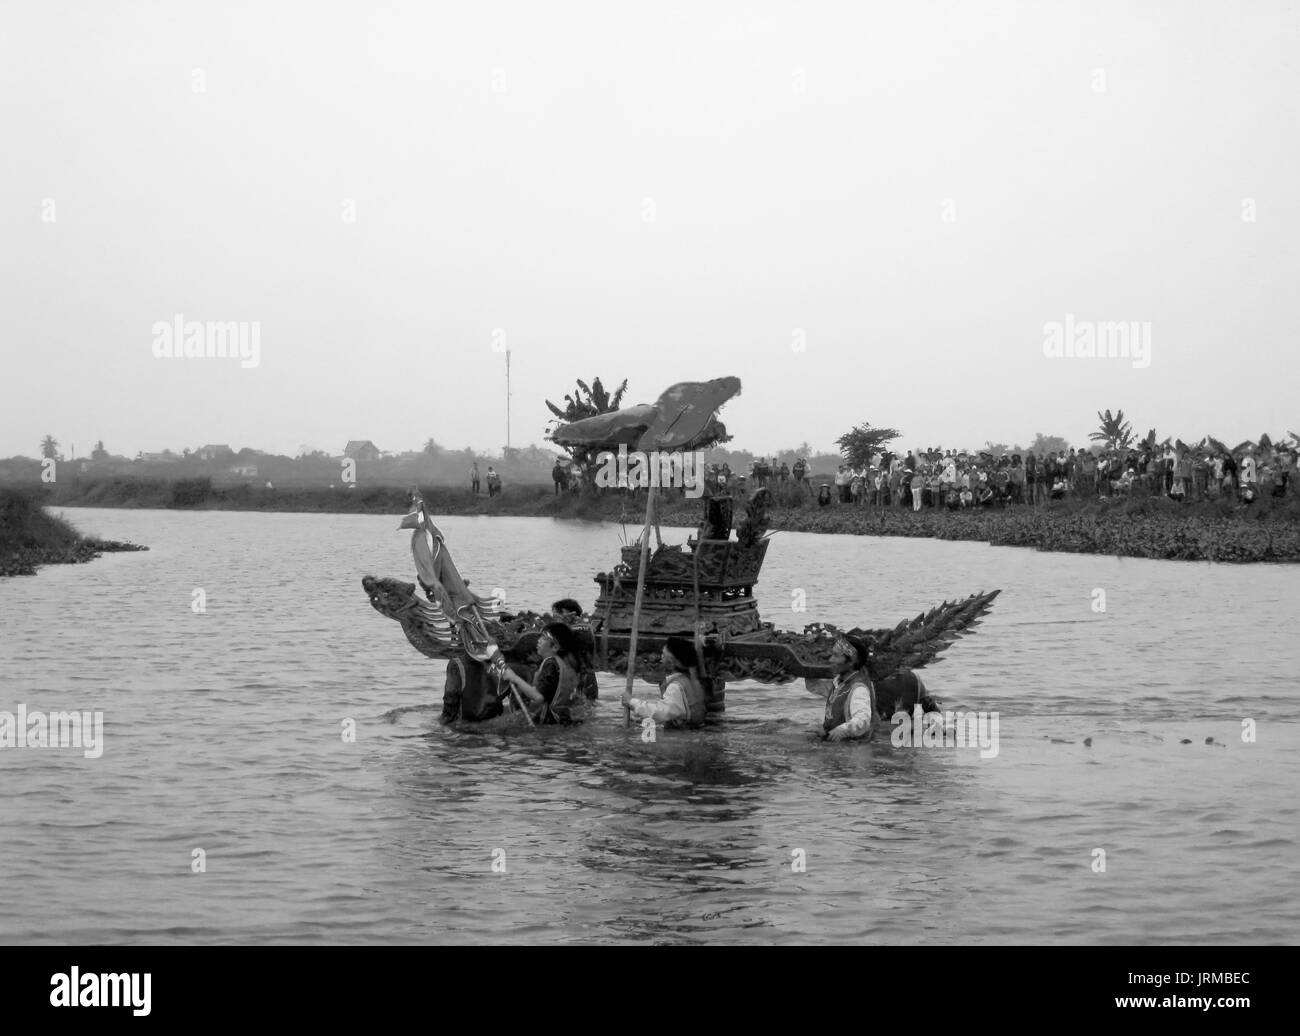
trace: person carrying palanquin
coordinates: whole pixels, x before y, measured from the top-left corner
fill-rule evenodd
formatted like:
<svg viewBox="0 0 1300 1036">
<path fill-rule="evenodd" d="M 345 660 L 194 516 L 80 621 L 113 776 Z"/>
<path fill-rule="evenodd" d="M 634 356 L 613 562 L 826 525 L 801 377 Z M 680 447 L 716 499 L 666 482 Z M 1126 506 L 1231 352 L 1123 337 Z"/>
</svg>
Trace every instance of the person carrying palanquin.
<svg viewBox="0 0 1300 1036">
<path fill-rule="evenodd" d="M 823 727 L 829 741 L 867 738 L 875 731 L 878 719 L 877 715 L 875 690 L 866 669 L 868 649 L 860 640 L 841 635 L 834 643 L 830 658 L 831 668 L 835 675 L 827 696 Z"/>
<path fill-rule="evenodd" d="M 528 708 L 535 721 L 543 724 L 570 723 L 581 717 L 573 715 L 582 700 L 579 672 L 581 668 L 581 646 L 574 632 L 561 621 L 546 625 L 537 642 L 537 653 L 542 659 L 532 684 L 509 669 L 504 673 L 505 677 L 528 703 Z"/>
<path fill-rule="evenodd" d="M 573 598 L 565 598 L 552 603 L 552 613 L 558 620 L 576 631 L 581 629 L 590 634 L 587 622 L 583 615 L 581 605 Z M 589 654 L 580 649 L 576 654 L 579 690 L 587 700 L 597 700 L 599 693 L 596 672 Z"/>
<path fill-rule="evenodd" d="M 662 659 L 666 673 L 660 687 L 660 698 L 656 700 L 642 700 L 625 691 L 620 703 L 639 719 L 650 719 L 671 729 L 696 728 L 704 725 L 707 710 L 705 692 L 698 675 L 699 659 L 693 643 L 686 638 L 669 637 L 662 653 Z"/>
</svg>

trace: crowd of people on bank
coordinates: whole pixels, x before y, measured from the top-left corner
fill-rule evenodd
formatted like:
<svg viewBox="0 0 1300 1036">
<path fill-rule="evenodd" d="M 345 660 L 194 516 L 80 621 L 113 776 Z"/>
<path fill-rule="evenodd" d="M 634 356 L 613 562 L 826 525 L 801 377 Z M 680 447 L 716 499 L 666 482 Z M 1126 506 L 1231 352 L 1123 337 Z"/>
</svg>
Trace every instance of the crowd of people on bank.
<svg viewBox="0 0 1300 1036">
<path fill-rule="evenodd" d="M 1002 455 L 935 449 L 904 454 L 879 451 L 864 466 L 840 465 L 832 481 L 808 487 L 823 507 L 835 503 L 864 506 L 929 507 L 960 509 L 1042 504 L 1052 500 L 1128 496 L 1164 496 L 1177 501 L 1201 501 L 1227 497 L 1248 504 L 1264 496 L 1285 497 L 1300 459 L 1293 448 L 1246 446 L 1236 451 L 1167 445 L 1152 448 L 1087 450 L 1081 448 L 1049 453 L 1014 453 Z"/>
<path fill-rule="evenodd" d="M 702 472 L 706 496 L 788 485 L 799 487 L 823 507 L 838 503 L 859 506 L 963 509 L 1042 504 L 1052 500 L 1133 496 L 1162 496 L 1182 502 L 1229 498 L 1248 504 L 1262 497 L 1285 497 L 1292 486 L 1292 475 L 1300 466 L 1300 454 L 1294 446 L 1264 444 L 1229 450 L 1210 446 L 1140 445 L 1134 448 L 993 454 L 937 448 L 899 453 L 880 449 L 862 465 L 841 464 L 829 481 L 817 481 L 803 457 L 792 464 L 761 458 L 751 463 L 748 474 L 734 471 L 728 463 L 708 463 Z M 552 471 L 555 493 L 578 493 L 591 481 L 580 465 L 557 461 Z M 487 478 L 489 496 L 500 492 L 500 477 L 489 467 Z M 473 492 L 480 492 L 477 463 L 471 474 Z"/>
</svg>

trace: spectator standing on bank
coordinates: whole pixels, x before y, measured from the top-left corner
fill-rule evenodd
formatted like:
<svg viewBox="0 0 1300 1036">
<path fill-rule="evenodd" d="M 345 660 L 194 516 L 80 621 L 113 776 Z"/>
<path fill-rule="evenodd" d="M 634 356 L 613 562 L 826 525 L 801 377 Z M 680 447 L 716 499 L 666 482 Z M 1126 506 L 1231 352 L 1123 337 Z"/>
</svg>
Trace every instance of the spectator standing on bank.
<svg viewBox="0 0 1300 1036">
<path fill-rule="evenodd" d="M 850 489 L 851 477 L 847 469 L 846 465 L 839 465 L 834 480 L 839 503 L 847 503 L 851 502 L 850 495 Z"/>
<path fill-rule="evenodd" d="M 1236 462 L 1231 453 L 1227 453 L 1222 456 L 1223 481 L 1221 485 L 1226 495 L 1235 495 L 1237 488 L 1237 482 L 1238 470 Z"/>
<path fill-rule="evenodd" d="M 1190 497 L 1194 498 L 1193 471 L 1192 457 L 1189 449 L 1184 449 L 1178 453 L 1175 465 L 1175 480 L 1181 480 L 1185 498 Z"/>
</svg>

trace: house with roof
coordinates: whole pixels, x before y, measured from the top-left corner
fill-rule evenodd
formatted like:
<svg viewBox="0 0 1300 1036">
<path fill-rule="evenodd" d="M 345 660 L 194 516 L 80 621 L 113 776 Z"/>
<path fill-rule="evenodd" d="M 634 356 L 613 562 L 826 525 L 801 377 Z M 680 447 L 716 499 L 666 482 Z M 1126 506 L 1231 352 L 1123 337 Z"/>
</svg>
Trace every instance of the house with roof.
<svg viewBox="0 0 1300 1036">
<path fill-rule="evenodd" d="M 343 452 L 344 457 L 359 461 L 375 461 L 381 458 L 381 452 L 377 446 L 368 440 L 360 441 L 354 440 L 348 442 Z"/>
</svg>

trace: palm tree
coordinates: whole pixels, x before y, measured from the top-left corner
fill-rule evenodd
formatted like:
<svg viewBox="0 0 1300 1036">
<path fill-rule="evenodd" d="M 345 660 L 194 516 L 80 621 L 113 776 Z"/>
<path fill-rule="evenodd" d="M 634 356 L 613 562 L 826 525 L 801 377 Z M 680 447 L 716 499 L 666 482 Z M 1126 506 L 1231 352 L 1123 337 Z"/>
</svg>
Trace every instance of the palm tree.
<svg viewBox="0 0 1300 1036">
<path fill-rule="evenodd" d="M 42 441 L 41 446 L 41 453 L 44 458 L 53 459 L 57 458 L 57 452 L 59 444 L 57 440 L 51 435 L 47 435 Z"/>
<path fill-rule="evenodd" d="M 1090 434 L 1090 439 L 1104 443 L 1108 449 L 1128 449 L 1132 443 L 1132 431 L 1130 423 L 1125 421 L 1122 409 L 1117 411 L 1113 416 L 1108 408 L 1104 414 L 1099 411 L 1097 416 L 1101 422 L 1100 429 Z"/>
</svg>

